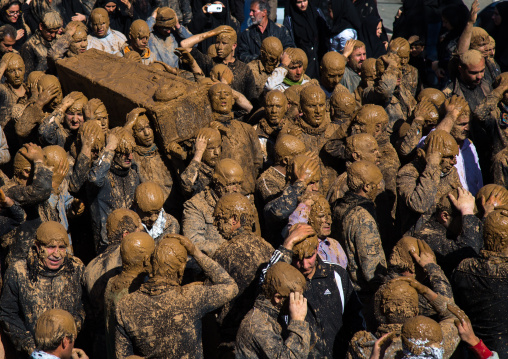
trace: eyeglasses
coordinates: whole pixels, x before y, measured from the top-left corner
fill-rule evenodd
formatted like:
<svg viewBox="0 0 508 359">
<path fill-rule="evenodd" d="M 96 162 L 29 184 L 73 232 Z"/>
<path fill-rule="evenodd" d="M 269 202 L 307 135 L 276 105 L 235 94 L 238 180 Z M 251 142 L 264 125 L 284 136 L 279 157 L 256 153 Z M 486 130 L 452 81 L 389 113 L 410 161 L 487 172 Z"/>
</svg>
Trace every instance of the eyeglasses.
<svg viewBox="0 0 508 359">
<path fill-rule="evenodd" d="M 11 16 L 16 15 L 21 15 L 22 13 L 22 11 L 21 10 L 17 11 L 7 11 L 9 10 L 6 11 L 7 15 Z"/>
</svg>

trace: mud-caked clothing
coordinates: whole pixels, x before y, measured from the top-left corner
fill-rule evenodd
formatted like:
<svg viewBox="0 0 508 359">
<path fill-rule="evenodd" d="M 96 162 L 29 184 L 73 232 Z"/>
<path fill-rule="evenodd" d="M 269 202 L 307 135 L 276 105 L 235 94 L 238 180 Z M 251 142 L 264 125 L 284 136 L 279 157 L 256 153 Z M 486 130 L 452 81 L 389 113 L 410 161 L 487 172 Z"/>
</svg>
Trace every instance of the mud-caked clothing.
<svg viewBox="0 0 508 359">
<path fill-rule="evenodd" d="M 113 161 L 115 155 L 114 151 L 105 150 L 99 158 L 94 163 L 88 175 L 88 191 L 95 245 L 97 250 L 109 244 L 107 236 L 106 228 L 107 216 L 116 209 L 123 208 L 129 209 L 132 205 L 136 188 L 140 182 L 136 164 L 134 162 L 129 169 L 122 169 L 115 165 Z"/>
<path fill-rule="evenodd" d="M 483 235 L 482 224 L 479 218 L 474 215 L 466 215 L 461 218 L 462 225 L 460 234 L 457 236 L 447 230 L 434 216 L 427 222 L 423 226 L 419 231 L 415 233 L 415 238 L 423 240 L 431 247 L 436 256 L 437 264 L 441 266 L 447 275 L 451 275 L 451 273 L 463 259 L 477 256 L 483 246 Z"/>
<path fill-rule="evenodd" d="M 307 298 L 308 308 L 306 318 L 311 331 L 310 352 L 308 358 L 342 358 L 345 354 L 349 341 L 356 332 L 365 329 L 365 322 L 361 313 L 362 305 L 349 278 L 347 271 L 340 266 L 323 261 L 318 255 L 315 272 L 311 279 L 307 279 L 307 289 L 303 294 Z M 268 265 L 262 272 L 262 282 L 268 268 L 279 261 L 283 261 L 290 264 L 293 257 L 293 251 L 288 250 L 281 246 L 273 254 Z"/>
<path fill-rule="evenodd" d="M 53 113 L 45 117 L 40 124 L 38 129 L 40 142 L 43 146 L 53 145 L 57 145 L 64 148 L 68 152 L 71 146 L 77 139 L 77 130 L 73 133 L 63 126 L 65 113 L 61 108 L 57 108 Z"/>
<path fill-rule="evenodd" d="M 239 229 L 236 234 L 219 248 L 214 254 L 213 259 L 227 271 L 237 284 L 239 290 L 238 295 L 221 309 L 218 319 L 221 326 L 221 340 L 226 343 L 230 343 L 235 341 L 237 331 L 243 318 L 252 307 L 257 293 L 259 280 L 257 277 L 261 269 L 265 267 L 272 255 L 274 248 L 262 238 L 253 233 L 248 233 L 242 229 Z"/>
<path fill-rule="evenodd" d="M 99 38 L 89 34 L 88 37 L 88 44 L 87 49 L 96 49 L 110 54 L 117 55 L 121 56 L 120 53 L 125 44 L 127 40 L 125 36 L 120 32 L 109 28 L 105 37 Z"/>
<path fill-rule="evenodd" d="M 159 184 L 163 191 L 166 200 L 172 191 L 173 181 L 170 171 L 161 156 L 157 146 L 154 144 L 149 148 L 136 146 L 133 155 L 134 161 L 137 165 L 137 169 L 141 183 L 150 181 Z"/>
<path fill-rule="evenodd" d="M 286 175 L 281 172 L 274 166 L 270 167 L 260 175 L 256 181 L 256 193 L 258 193 L 262 199 L 264 205 L 280 195 L 286 185 Z"/>
<path fill-rule="evenodd" d="M 435 211 L 437 204 L 442 197 L 460 186 L 460 180 L 455 166 L 449 173 L 443 175 L 440 166 L 428 164 L 419 159 L 415 159 L 414 161 L 402 167 L 399 171 L 397 177 L 397 191 L 398 199 L 397 218 L 399 233 L 401 235 L 413 235 L 415 231 L 419 230 Z"/>
<path fill-rule="evenodd" d="M 18 351 L 28 355 L 35 349 L 35 328 L 37 320 L 41 314 L 50 309 L 62 309 L 72 313 L 79 333 L 85 316 L 82 298 L 83 292 L 82 288 L 84 267 L 82 261 L 75 257 L 67 256 L 61 268 L 55 271 L 45 268 L 40 261 L 34 247 L 26 260 L 18 261 L 8 268 L 5 277 L 5 281 L 0 302 L 0 319 L 4 332 L 11 340 Z"/>
<path fill-rule="evenodd" d="M 299 82 L 295 83 L 285 77 L 288 73 L 288 69 L 284 67 L 280 66 L 275 68 L 273 72 L 269 75 L 264 86 L 264 89 L 266 92 L 274 90 L 278 90 L 283 92 L 293 85 L 302 85 L 311 81 L 310 77 L 303 75 Z"/>
<path fill-rule="evenodd" d="M 353 94 L 357 88 L 361 81 L 361 77 L 354 71 L 348 66 L 346 65 L 344 73 L 340 83 L 344 86 Z"/>
<path fill-rule="evenodd" d="M 508 295 L 508 256 L 499 253 L 482 250 L 479 257 L 466 259 L 461 262 L 454 272 L 451 280 L 457 304 L 470 318 L 475 334 L 484 341 L 488 348 L 498 353 L 500 358 L 508 357 L 508 323 L 505 318 L 508 311 L 508 303 L 506 299 Z"/>
<path fill-rule="evenodd" d="M 289 325 L 283 325 L 279 320 L 279 310 L 275 308 L 268 299 L 261 295 L 256 300 L 253 307 L 247 314 L 243 320 L 238 331 L 236 339 L 236 358 L 240 359 L 255 358 L 305 359 L 308 355 L 310 347 L 310 334 L 309 325 L 306 321 L 294 320 L 290 320 Z"/>
<path fill-rule="evenodd" d="M 213 190 L 208 187 L 198 193 L 184 203 L 183 207 L 182 230 L 183 235 L 187 237 L 202 251 L 209 256 L 213 256 L 215 252 L 225 241 L 214 224 L 214 219 L 213 214 L 218 197 Z"/>
<path fill-rule="evenodd" d="M 338 200 L 333 206 L 332 217 L 333 228 L 332 235 L 345 245 L 344 249 L 348 258 L 348 263 L 347 267 L 354 289 L 357 291 L 360 298 L 373 295 L 381 283 L 382 277 L 386 272 L 387 264 L 376 220 L 375 208 L 374 204 L 371 200 L 348 191 L 343 198 Z"/>
<path fill-rule="evenodd" d="M 154 239 L 156 243 L 166 236 L 168 234 L 180 234 L 180 226 L 178 222 L 175 217 L 168 213 L 162 208 L 157 219 L 154 223 L 151 228 L 148 228 L 143 222 L 143 226 L 146 232 Z"/>
<path fill-rule="evenodd" d="M 267 72 L 260 59 L 256 59 L 251 61 L 247 64 L 251 70 L 253 74 L 255 80 L 256 90 L 256 94 L 257 98 L 263 95 L 264 89 L 265 84 L 267 80 L 271 73 Z"/>
<path fill-rule="evenodd" d="M 401 85 L 410 91 L 413 97 L 415 97 L 417 92 L 419 89 L 418 87 L 420 83 L 419 78 L 420 80 L 418 69 L 410 64 L 408 63 L 401 66 L 402 77 L 401 78 Z"/>
<path fill-rule="evenodd" d="M 52 43 L 44 39 L 39 29 L 22 45 L 20 52 L 20 54 L 23 59 L 25 66 L 25 80 L 31 72 L 36 71 L 41 71 L 45 72 L 48 68 L 47 57 L 48 55 L 48 51 L 51 47 Z"/>
<path fill-rule="evenodd" d="M 12 133 L 11 128 L 13 129 L 14 123 L 19 117 L 28 104 L 28 89 L 25 88 L 25 96 L 19 97 L 15 92 L 11 85 L 7 83 L 2 83 L 0 86 L 0 125 L 4 129 L 8 128 L 8 133 L 11 134 Z M 9 143 L 13 144 L 17 143 L 11 140 Z"/>
<path fill-rule="evenodd" d="M 190 197 L 204 190 L 211 183 L 214 169 L 209 166 L 203 162 L 198 162 L 193 159 L 186 168 L 180 175 L 180 182 L 182 190 L 186 196 Z"/>
<path fill-rule="evenodd" d="M 127 295 L 118 302 L 116 312 L 117 325 L 115 337 L 117 358 L 124 358 L 130 355 L 138 355 L 143 357 L 172 358 L 203 358 L 202 339 L 202 327 L 201 320 L 205 314 L 219 308 L 235 297 L 239 291 L 235 282 L 221 266 L 205 255 L 194 258 L 210 281 L 212 285 L 204 285 L 200 283 L 193 283 L 183 286 L 159 283 L 152 279 L 141 286 L 140 290 Z"/>
</svg>

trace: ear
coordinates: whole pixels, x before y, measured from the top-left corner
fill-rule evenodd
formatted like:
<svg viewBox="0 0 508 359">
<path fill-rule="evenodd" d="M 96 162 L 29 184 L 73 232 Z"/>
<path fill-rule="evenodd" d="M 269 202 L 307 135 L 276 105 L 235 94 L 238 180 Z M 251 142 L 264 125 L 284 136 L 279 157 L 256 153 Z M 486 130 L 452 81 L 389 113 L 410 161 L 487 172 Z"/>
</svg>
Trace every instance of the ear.
<svg viewBox="0 0 508 359">
<path fill-rule="evenodd" d="M 446 211 L 442 211 L 442 212 L 437 214 L 437 218 L 438 222 L 442 224 L 447 223 L 448 220 L 450 216 L 448 212 Z"/>
<path fill-rule="evenodd" d="M 356 151 L 352 153 L 352 158 L 353 156 L 354 161 L 356 161 L 360 160 L 360 156 L 359 155 Z"/>
<path fill-rule="evenodd" d="M 39 23 L 39 29 L 41 32 L 44 28 L 43 24 L 41 23 Z"/>
<path fill-rule="evenodd" d="M 279 293 L 275 293 L 273 299 L 274 297 L 274 300 L 276 304 L 280 304 L 283 300 L 282 294 L 281 296 Z"/>
<path fill-rule="evenodd" d="M 122 239 L 129 234 L 131 233 L 126 230 L 124 230 L 122 234 Z"/>
<path fill-rule="evenodd" d="M 237 43 L 236 43 L 232 46 L 233 52 L 237 47 Z"/>
<path fill-rule="evenodd" d="M 288 166 L 290 161 L 290 157 L 289 156 L 285 156 L 284 158 L 283 156 L 282 163 L 286 166 Z"/>
<path fill-rule="evenodd" d="M 232 225 L 236 225 L 240 223 L 240 217 L 239 219 L 237 215 L 234 215 L 231 217 L 232 221 Z"/>
<path fill-rule="evenodd" d="M 71 343 L 69 338 L 68 337 L 64 337 L 62 340 L 61 345 L 64 350 L 68 348 L 68 347 Z"/>
</svg>

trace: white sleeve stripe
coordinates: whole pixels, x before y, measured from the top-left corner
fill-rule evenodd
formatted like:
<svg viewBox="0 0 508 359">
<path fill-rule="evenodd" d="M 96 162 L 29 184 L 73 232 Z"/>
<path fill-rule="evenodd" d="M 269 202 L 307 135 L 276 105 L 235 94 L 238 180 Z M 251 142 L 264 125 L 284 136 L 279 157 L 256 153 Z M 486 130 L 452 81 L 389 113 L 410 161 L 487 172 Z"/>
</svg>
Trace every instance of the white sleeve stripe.
<svg viewBox="0 0 508 359">
<path fill-rule="evenodd" d="M 342 313 L 344 313 L 344 294 L 343 290 L 342 281 L 340 275 L 335 271 L 334 270 L 334 274 L 337 286 L 338 287 L 341 299 L 342 309 Z"/>
</svg>

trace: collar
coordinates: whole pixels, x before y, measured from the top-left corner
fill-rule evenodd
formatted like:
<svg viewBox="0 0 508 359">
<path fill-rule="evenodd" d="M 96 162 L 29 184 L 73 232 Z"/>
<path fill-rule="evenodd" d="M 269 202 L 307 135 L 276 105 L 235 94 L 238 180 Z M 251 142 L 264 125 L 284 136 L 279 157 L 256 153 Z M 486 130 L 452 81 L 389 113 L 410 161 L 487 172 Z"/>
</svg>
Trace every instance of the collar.
<svg viewBox="0 0 508 359">
<path fill-rule="evenodd" d="M 157 150 L 158 148 L 154 142 L 151 147 L 137 146 L 135 147 L 134 151 L 141 156 L 150 156 L 154 154 Z"/>
<path fill-rule="evenodd" d="M 234 119 L 234 115 L 233 112 L 232 112 L 228 114 L 221 114 L 213 112 L 212 113 L 212 120 L 214 121 L 218 121 L 222 123 L 226 123 L 230 122 Z"/>
<path fill-rule="evenodd" d="M 295 122 L 297 126 L 299 126 L 303 131 L 304 132 L 308 134 L 312 134 L 316 135 L 321 134 L 326 130 L 330 122 L 329 118 L 326 115 L 323 121 L 319 127 L 315 128 L 305 122 L 302 117 L 298 117 Z"/>
<path fill-rule="evenodd" d="M 205 201 L 212 207 L 215 208 L 215 206 L 219 198 L 218 197 L 214 190 L 213 191 L 210 187 L 206 187 L 205 191 L 204 192 Z"/>
<path fill-rule="evenodd" d="M 279 132 L 283 127 L 286 123 L 286 118 L 284 117 L 281 121 L 276 127 L 272 127 L 265 118 L 260 119 L 259 125 L 264 132 L 269 136 L 271 136 L 275 131 Z"/>
<path fill-rule="evenodd" d="M 301 85 L 303 81 L 304 77 L 302 76 L 300 80 L 296 82 L 291 80 L 290 79 L 286 77 L 283 79 L 283 83 L 289 86 L 297 85 Z"/>
<path fill-rule="evenodd" d="M 142 59 L 147 59 L 151 57 L 151 52 L 149 48 L 147 47 L 146 46 L 145 50 L 141 56 Z M 134 51 L 136 51 L 132 49 L 130 45 L 129 45 L 124 48 L 124 53 L 127 54 L 129 52 Z"/>
<path fill-rule="evenodd" d="M 31 358 L 34 359 L 59 359 L 59 357 L 53 355 L 42 351 L 34 351 L 33 353 L 32 351 Z"/>
<path fill-rule="evenodd" d="M 266 313 L 272 318 L 276 320 L 278 319 L 278 316 L 280 312 L 277 308 L 276 309 L 270 301 L 270 300 L 265 297 L 264 295 L 260 294 L 256 299 L 254 304 L 253 306 L 261 311 Z"/>
</svg>

